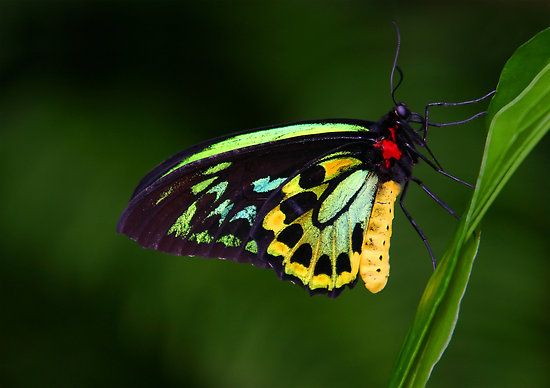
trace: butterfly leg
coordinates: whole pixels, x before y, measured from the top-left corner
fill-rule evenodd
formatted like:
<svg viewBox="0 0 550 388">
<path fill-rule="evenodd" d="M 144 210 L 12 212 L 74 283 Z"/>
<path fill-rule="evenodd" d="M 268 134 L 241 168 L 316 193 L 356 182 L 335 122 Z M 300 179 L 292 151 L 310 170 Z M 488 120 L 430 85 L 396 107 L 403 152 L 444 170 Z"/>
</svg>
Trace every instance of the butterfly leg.
<svg viewBox="0 0 550 388">
<path fill-rule="evenodd" d="M 411 177 L 411 180 L 419 185 L 426 194 L 431 198 L 439 205 L 451 215 L 458 220 L 460 217 L 451 207 L 442 200 L 418 179 L 414 177 Z"/>
<path fill-rule="evenodd" d="M 436 269 L 436 260 L 430 245 L 424 233 L 405 207 L 404 202 L 408 190 L 409 180 L 404 185 L 403 190 L 400 197 L 399 203 L 402 210 L 405 215 L 413 227 L 421 238 L 429 254 L 432 261 L 433 268 Z"/>
<path fill-rule="evenodd" d="M 425 141 L 427 137 L 428 131 L 428 126 L 439 127 L 458 125 L 463 124 L 483 116 L 487 112 L 481 112 L 474 115 L 464 120 L 446 123 L 429 123 L 429 108 L 436 106 L 442 106 L 446 107 L 453 106 L 458 106 L 467 105 L 480 102 L 490 97 L 495 94 L 496 90 L 492 90 L 492 91 L 481 97 L 474 99 L 466 101 L 460 102 L 436 102 L 430 103 L 425 106 L 424 112 L 423 135 L 423 140 Z"/>
<path fill-rule="evenodd" d="M 424 161 L 432 168 L 437 172 L 442 175 L 446 176 L 452 180 L 462 184 L 467 187 L 471 188 L 475 187 L 471 184 L 455 176 L 454 176 L 447 172 L 442 168 L 434 163 L 430 160 L 424 155 L 413 148 L 408 146 L 408 150 L 412 153 L 417 156 Z"/>
</svg>

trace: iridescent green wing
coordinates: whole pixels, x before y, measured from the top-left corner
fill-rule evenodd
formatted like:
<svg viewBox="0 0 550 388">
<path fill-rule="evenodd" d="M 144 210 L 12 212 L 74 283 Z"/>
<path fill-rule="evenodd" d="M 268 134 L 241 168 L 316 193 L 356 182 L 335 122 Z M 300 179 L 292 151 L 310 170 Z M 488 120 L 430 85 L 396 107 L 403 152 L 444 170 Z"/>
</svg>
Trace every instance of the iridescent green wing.
<svg viewBox="0 0 550 388">
<path fill-rule="evenodd" d="M 164 162 L 145 177 L 136 189 L 130 203 L 119 221 L 118 230 L 136 241 L 142 246 L 178 255 L 193 255 L 217 258 L 225 258 L 266 267 L 269 263 L 258 250 L 258 244 L 251 232 L 260 223 L 259 214 L 284 183 L 307 165 L 334 149 L 351 144 L 362 144 L 370 138 L 368 121 L 330 121 L 302 123 L 280 127 L 275 127 L 229 136 L 202 144 L 180 153 Z"/>
<path fill-rule="evenodd" d="M 374 156 L 367 145 L 363 144 L 360 148 L 355 145 L 345 147 L 318 159 L 284 183 L 264 206 L 260 214 L 262 221 L 253 232 L 259 247 L 259 252 L 281 276 L 302 285 L 313 293 L 326 293 L 335 297 L 346 285 L 353 286 L 357 278 L 363 247 L 365 233 L 380 179 L 374 171 Z"/>
</svg>

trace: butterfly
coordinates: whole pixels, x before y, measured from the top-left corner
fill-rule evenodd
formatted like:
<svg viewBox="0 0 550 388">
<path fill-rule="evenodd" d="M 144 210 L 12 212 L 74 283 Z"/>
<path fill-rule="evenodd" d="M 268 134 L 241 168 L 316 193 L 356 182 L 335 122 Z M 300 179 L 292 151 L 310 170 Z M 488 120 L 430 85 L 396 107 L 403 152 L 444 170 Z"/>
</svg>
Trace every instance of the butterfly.
<svg viewBox="0 0 550 388">
<path fill-rule="evenodd" d="M 421 160 L 453 180 L 467 184 L 444 170 L 426 144 L 428 127 L 463 123 L 480 115 L 455 123 L 437 124 L 428 122 L 428 109 L 432 106 L 463 104 L 477 102 L 491 95 L 461 103 L 428 103 L 424 116 L 410 111 L 406 105 L 395 100 L 394 94 L 403 77 L 397 63 L 400 34 L 390 80 L 394 107 L 378 121 L 335 119 L 309 121 L 257 129 L 210 140 L 174 155 L 147 174 L 138 185 L 120 219 L 117 229 L 144 247 L 176 255 L 222 258 L 272 269 L 282 278 L 301 285 L 314 294 L 320 293 L 335 297 L 346 287 L 354 287 L 360 275 L 368 291 L 376 293 L 385 288 L 389 275 L 389 253 L 395 204 L 400 194 L 399 204 L 426 246 L 435 266 L 435 259 L 427 239 L 403 204 L 410 182 L 417 184 L 453 216 L 457 214 L 412 174 L 415 165 Z M 399 72 L 401 78 L 397 86 L 393 86 L 394 71 Z"/>
</svg>

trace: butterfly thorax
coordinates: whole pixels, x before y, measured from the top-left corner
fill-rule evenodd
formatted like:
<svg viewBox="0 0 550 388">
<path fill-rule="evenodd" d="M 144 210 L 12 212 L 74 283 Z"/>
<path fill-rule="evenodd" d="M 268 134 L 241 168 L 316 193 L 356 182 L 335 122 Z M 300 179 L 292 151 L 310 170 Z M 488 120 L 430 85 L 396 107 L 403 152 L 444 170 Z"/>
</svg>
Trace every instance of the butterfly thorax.
<svg viewBox="0 0 550 388">
<path fill-rule="evenodd" d="M 418 161 L 417 157 L 409 151 L 415 149 L 416 134 L 414 130 L 407 121 L 408 115 L 404 117 L 398 114 L 397 107 L 384 116 L 381 120 L 376 123 L 374 130 L 377 135 L 373 143 L 374 149 L 378 151 L 378 171 L 383 180 L 392 180 L 402 184 L 411 177 L 412 168 Z"/>
</svg>

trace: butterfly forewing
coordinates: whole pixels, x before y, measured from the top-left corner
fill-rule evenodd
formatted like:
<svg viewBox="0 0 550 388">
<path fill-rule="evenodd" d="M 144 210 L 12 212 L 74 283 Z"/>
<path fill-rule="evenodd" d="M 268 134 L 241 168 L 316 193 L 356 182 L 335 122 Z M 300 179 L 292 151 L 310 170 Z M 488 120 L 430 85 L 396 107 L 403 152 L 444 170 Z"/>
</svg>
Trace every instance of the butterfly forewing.
<svg viewBox="0 0 550 388">
<path fill-rule="evenodd" d="M 279 129 L 276 133 L 261 131 L 235 136 L 194 147 L 191 151 L 185 151 L 163 163 L 144 178 L 136 190 L 130 204 L 122 216 L 118 228 L 143 246 L 178 255 L 194 255 L 223 258 L 265 266 L 269 265 L 251 231 L 256 230 L 266 212 L 266 205 L 276 202 L 275 198 L 284 186 L 288 190 L 294 187 L 311 187 L 320 197 L 330 187 L 337 187 L 337 176 L 324 178 L 320 186 L 313 169 L 298 175 L 301 168 L 339 148 L 349 144 L 360 143 L 368 130 L 366 126 L 338 123 L 338 136 L 327 129 L 331 123 L 319 123 L 310 127 L 311 136 L 304 135 L 304 129 L 289 131 L 300 136 L 284 136 L 284 131 Z M 330 214 L 330 204 L 338 202 L 334 196 L 325 198 L 322 214 Z M 316 233 L 321 230 L 316 226 L 305 234 Z M 328 217 L 324 222 L 328 224 L 333 221 Z M 360 168 L 357 164 L 352 167 L 359 172 Z M 351 206 L 347 202 L 343 207 Z"/>
</svg>

